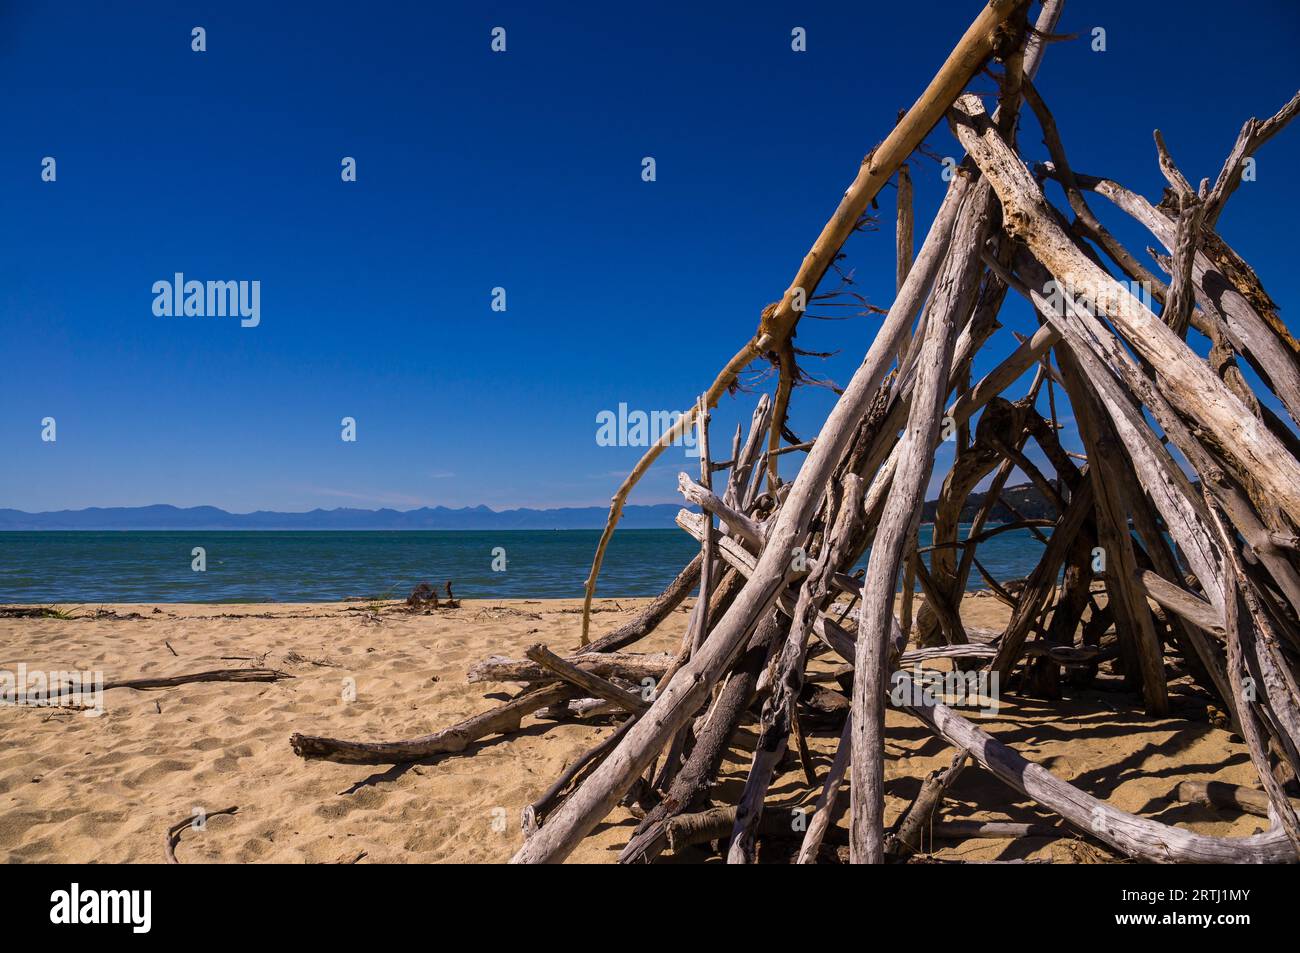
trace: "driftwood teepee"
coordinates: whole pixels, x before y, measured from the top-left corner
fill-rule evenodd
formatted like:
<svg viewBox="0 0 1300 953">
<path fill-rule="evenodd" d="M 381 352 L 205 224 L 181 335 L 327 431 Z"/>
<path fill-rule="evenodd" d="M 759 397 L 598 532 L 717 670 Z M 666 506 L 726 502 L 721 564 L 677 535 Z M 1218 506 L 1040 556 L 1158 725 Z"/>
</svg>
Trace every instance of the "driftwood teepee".
<svg viewBox="0 0 1300 953">
<path fill-rule="evenodd" d="M 1267 121 L 1248 120 L 1215 181 L 1191 187 L 1156 133 L 1157 160 L 1170 186 L 1157 206 L 1113 181 L 1072 169 L 1047 105 L 1032 84 L 1060 14 L 1060 0 L 1046 0 L 1031 27 L 1027 0 L 992 0 L 976 18 L 922 96 L 868 156 L 780 301 L 764 310 L 757 332 L 620 487 L 587 584 L 581 648 L 565 659 L 538 645 L 522 660 L 491 658 L 471 671 L 471 680 L 527 682 L 530 688 L 509 703 L 433 735 L 379 745 L 294 735 L 299 755 L 345 761 L 403 761 L 460 749 L 485 734 L 512 730 L 531 712 L 617 711 L 627 719 L 525 812 L 520 862 L 560 862 L 618 804 L 634 797 L 648 807 L 621 859 L 649 860 L 669 845 L 721 839 L 732 862 L 751 862 L 770 825 L 762 814 L 769 786 L 788 746 L 803 752 L 799 702 L 814 644 L 852 665 L 852 704 L 831 767 L 816 783 L 823 790 L 805 830 L 799 860 L 814 861 L 848 786 L 851 859 L 871 863 L 904 850 L 967 758 L 1080 830 L 1128 856 L 1154 861 L 1295 862 L 1300 826 L 1286 790 L 1300 774 L 1300 443 L 1300 350 L 1253 271 L 1214 230 L 1253 153 L 1300 110 L 1300 94 Z M 1118 810 L 1055 778 L 925 692 L 904 708 L 959 751 L 950 770 L 926 780 L 916 804 L 892 833 L 883 824 L 884 714 L 906 665 L 938 658 L 967 670 L 987 670 L 1040 697 L 1058 697 L 1064 677 L 1086 683 L 1103 660 L 1117 666 L 1154 716 L 1168 711 L 1170 668 L 1189 672 L 1244 739 L 1265 793 L 1269 831 L 1237 839 L 1201 835 Z M 898 292 L 868 352 L 813 442 L 781 444 L 797 373 L 792 338 L 808 301 L 883 185 L 898 175 Z M 627 494 L 664 448 L 694 426 L 702 440 L 700 479 L 682 474 L 680 527 L 700 541 L 701 552 L 635 620 L 592 642 L 586 624 L 601 560 Z M 913 261 L 909 158 L 944 118 L 967 155 Z M 728 461 L 715 463 L 709 451 L 709 410 L 751 362 L 767 358 L 780 370 L 774 400 L 760 397 L 747 435 L 737 431 Z M 1013 594 L 984 572 L 977 545 L 1005 529 L 1051 525 L 1038 566 Z M 993 335 L 1008 291 L 1031 301 L 1041 327 L 981 379 L 972 383 L 972 358 Z M 758 742 L 737 804 L 710 805 L 709 788 L 740 723 L 758 705 Z M 972 569 L 1013 606 L 1011 622 L 992 639 L 970 639 L 961 619 L 961 597 Z M 1018 467 L 1057 509 L 1056 518 L 988 525 L 999 494 Z M 1092 213 L 1098 195 L 1146 227 L 1165 251 L 1151 253 L 1168 280 L 1153 275 Z M 941 491 L 929 552 L 917 552 L 921 509 L 939 441 L 955 431 L 958 453 Z M 685 637 L 674 655 L 624 652 L 699 587 Z M 1035 114 L 1050 160 L 1027 168 L 1016 145 L 1021 106 Z M 1057 388 L 1069 402 L 1087 452 L 1082 458 L 1061 448 L 1055 409 Z M 992 114 L 965 86 L 992 61 L 1001 65 L 999 102 Z M 993 482 L 964 540 L 958 517 L 978 483 Z M 775 460 L 788 451 L 807 453 L 792 483 L 780 483 Z M 1029 393 L 1005 399 L 1003 392 L 1029 371 L 1037 371 Z M 1051 479 L 1025 455 L 1032 441 L 1056 471 Z M 1035 409 L 1044 386 L 1054 398 L 1050 420 Z M 1065 194 L 1068 210 L 1044 197 L 1049 179 Z M 1243 361 L 1272 396 L 1254 392 L 1240 369 Z M 870 547 L 864 578 L 847 575 Z M 913 582 L 927 596 L 913 620 Z"/>
</svg>

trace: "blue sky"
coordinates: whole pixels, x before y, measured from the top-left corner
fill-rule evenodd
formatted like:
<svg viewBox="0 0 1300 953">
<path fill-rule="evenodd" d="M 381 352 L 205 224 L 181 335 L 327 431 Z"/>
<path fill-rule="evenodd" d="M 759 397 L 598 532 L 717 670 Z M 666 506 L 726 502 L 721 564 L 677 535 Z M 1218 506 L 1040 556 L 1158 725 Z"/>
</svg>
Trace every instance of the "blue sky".
<svg viewBox="0 0 1300 953">
<path fill-rule="evenodd" d="M 801 3 L 687 4 L 321 3 L 301 8 L 261 3 L 4 4 L 0 9 L 0 315 L 6 354 L 0 380 L 0 505 L 32 510 L 163 502 L 238 510 L 438 505 L 551 506 L 603 504 L 641 450 L 596 445 L 596 414 L 624 402 L 642 410 L 685 408 L 753 331 L 761 307 L 779 297 L 867 151 L 921 90 L 981 4 L 969 0 L 912 5 Z M 1244 118 L 1272 114 L 1297 88 L 1300 11 L 1293 3 L 1146 5 L 1068 2 L 1061 30 L 1084 36 L 1050 48 L 1039 80 L 1077 170 L 1106 174 L 1155 199 L 1162 184 L 1150 133 L 1157 124 L 1188 177 L 1215 176 Z M 1290 128 L 1260 153 L 1257 182 L 1242 185 L 1220 222 L 1220 232 L 1252 263 L 1291 325 L 1300 130 Z M 261 325 L 242 329 L 236 319 L 154 317 L 152 284 L 179 271 L 193 279 L 261 281 Z M 893 294 L 893 187 L 880 194 L 881 231 L 856 235 L 845 248 L 858 291 L 885 307 Z M 879 318 L 803 323 L 799 346 L 840 353 L 807 369 L 845 382 L 868 346 Z M 697 466 L 678 449 L 651 472 L 633 502 L 672 501 L 677 470 Z M 938 164 L 918 156 L 912 163 L 921 235 L 943 192 Z M 988 369 L 1034 323 L 1017 302 L 976 370 Z M 800 391 L 791 425 L 811 437 L 832 402 L 829 393 Z M 723 398 L 713 440 L 725 446 L 754 398 Z M 1096 199 L 1094 207 L 1136 251 L 1153 243 Z M 943 127 L 928 139 L 938 155 L 961 155 Z M 1045 154 L 1030 120 L 1020 136 L 1027 156 Z M 358 181 L 340 181 L 341 157 L 357 158 Z M 493 26 L 507 29 L 507 53 L 490 52 Z M 790 30 L 807 29 L 808 52 L 791 52 Z M 40 181 L 42 157 L 56 157 L 57 182 Z M 57 442 L 41 442 L 41 418 L 57 419 Z M 357 442 L 340 440 L 342 417 L 357 419 Z M 206 27 L 207 52 L 191 51 L 192 27 Z M 657 182 L 641 181 L 642 157 L 657 159 Z M 1090 50 L 1092 27 L 1106 28 L 1107 51 Z M 495 286 L 507 289 L 507 312 L 489 308 Z"/>
</svg>

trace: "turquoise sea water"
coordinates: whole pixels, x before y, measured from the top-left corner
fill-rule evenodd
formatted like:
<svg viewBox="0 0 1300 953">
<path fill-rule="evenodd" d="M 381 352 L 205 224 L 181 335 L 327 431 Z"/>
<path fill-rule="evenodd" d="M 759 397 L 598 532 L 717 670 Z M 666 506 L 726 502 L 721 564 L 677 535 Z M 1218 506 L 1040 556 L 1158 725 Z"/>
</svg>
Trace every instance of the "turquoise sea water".
<svg viewBox="0 0 1300 953">
<path fill-rule="evenodd" d="M 345 531 L 278 532 L 266 531 L 134 531 L 0 532 L 0 602 L 17 603 L 328 601 L 356 597 L 405 597 L 417 583 L 452 581 L 457 598 L 580 598 L 599 535 L 598 530 L 489 532 Z M 616 533 L 603 566 L 597 593 L 600 597 L 656 596 L 698 549 L 698 544 L 678 530 L 622 530 Z M 1028 574 L 1043 547 L 1022 529 L 993 538 L 980 547 L 980 561 L 1000 580 Z M 206 572 L 192 571 L 193 548 L 206 550 Z M 494 548 L 505 549 L 505 572 L 493 571 Z M 921 546 L 929 544 L 929 526 L 921 529 Z"/>
</svg>

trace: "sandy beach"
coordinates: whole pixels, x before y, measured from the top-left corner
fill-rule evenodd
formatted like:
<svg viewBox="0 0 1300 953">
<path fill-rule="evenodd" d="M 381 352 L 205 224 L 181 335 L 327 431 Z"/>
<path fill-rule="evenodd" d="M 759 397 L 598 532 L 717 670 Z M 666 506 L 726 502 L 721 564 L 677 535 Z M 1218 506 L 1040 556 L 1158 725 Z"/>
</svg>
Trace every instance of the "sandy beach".
<svg viewBox="0 0 1300 953">
<path fill-rule="evenodd" d="M 520 733 L 474 743 L 468 753 L 395 768 L 304 761 L 292 753 L 288 738 L 294 732 L 387 741 L 430 732 L 490 707 L 516 690 L 510 685 L 466 684 L 466 669 L 491 654 L 520 655 L 538 641 L 564 654 L 578 642 L 580 600 L 465 601 L 461 608 L 411 616 L 396 604 L 130 605 L 64 607 L 73 617 L 0 619 L 0 670 L 101 670 L 108 680 L 261 665 L 295 677 L 271 684 L 208 683 L 145 691 L 110 689 L 102 716 L 45 708 L 0 705 L 0 860 L 11 862 L 160 862 L 167 828 L 194 813 L 238 806 L 237 815 L 211 818 L 205 830 L 185 830 L 177 853 L 181 862 L 505 862 L 523 841 L 518 816 L 577 756 L 614 729 L 608 718 L 590 724 L 527 718 Z M 1257 787 L 1243 742 L 1211 723 L 1202 704 L 1176 705 L 1173 717 L 1149 719 L 1133 696 L 1094 690 L 1057 704 L 1005 697 L 1000 712 L 978 724 L 1061 777 L 1123 809 L 1209 834 L 1244 836 L 1265 825 L 1263 819 L 1180 804 L 1169 797 L 1177 781 L 1204 778 Z M 887 821 L 906 808 L 926 772 L 948 765 L 952 752 L 909 716 L 890 711 L 886 770 Z M 938 842 L 933 857 L 966 860 L 1037 858 L 1059 863 L 1114 860 L 1106 851 L 1071 834 L 1063 838 Z M 968 767 L 951 792 L 944 819 L 1055 822 L 977 767 Z M 573 853 L 573 862 L 613 863 L 636 823 L 619 808 Z M 792 807 L 815 800 L 795 761 L 787 761 L 769 796 Z M 961 613 L 969 625 L 1001 626 L 1008 610 L 992 598 L 967 597 Z M 599 600 L 593 628 L 598 635 L 615 627 L 647 600 Z M 672 650 L 685 627 L 688 602 L 635 651 Z M 830 732 L 812 729 L 810 743 L 819 774 L 827 768 L 835 740 Z M 749 752 L 737 747 L 725 764 L 720 785 L 741 785 Z M 701 861 L 708 852 L 693 849 L 662 860 Z M 349 679 L 355 682 L 356 701 L 343 701 Z"/>
</svg>

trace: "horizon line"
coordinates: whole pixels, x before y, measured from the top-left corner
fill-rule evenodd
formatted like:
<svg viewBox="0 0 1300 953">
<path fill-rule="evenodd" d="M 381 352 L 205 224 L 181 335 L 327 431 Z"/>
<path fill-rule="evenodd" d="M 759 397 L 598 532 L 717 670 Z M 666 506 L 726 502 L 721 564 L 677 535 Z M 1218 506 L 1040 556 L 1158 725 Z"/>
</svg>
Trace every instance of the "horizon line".
<svg viewBox="0 0 1300 953">
<path fill-rule="evenodd" d="M 414 513 L 426 510 L 445 510 L 450 512 L 473 511 L 485 511 L 497 514 L 526 510 L 537 512 L 552 512 L 576 509 L 609 509 L 608 504 L 597 503 L 587 504 L 570 504 L 554 506 L 530 506 L 518 505 L 496 510 L 486 504 L 478 504 L 453 507 L 441 504 L 420 506 L 405 510 L 387 506 L 372 509 L 368 508 L 339 506 L 332 508 L 316 507 L 305 510 L 290 510 L 258 509 L 241 512 L 210 504 L 200 504 L 185 506 L 169 503 L 153 503 L 129 505 L 97 505 L 30 511 L 0 505 L 0 512 L 8 512 L 31 516 L 86 512 L 92 510 L 133 510 L 157 508 L 166 508 L 181 511 L 204 509 L 215 510 L 230 516 L 247 516 L 263 514 L 284 515 L 303 515 L 320 512 L 325 513 L 341 512 L 380 513 L 388 512 L 402 514 Z M 659 506 L 686 506 L 684 501 L 629 504 L 623 508 Z"/>
</svg>

